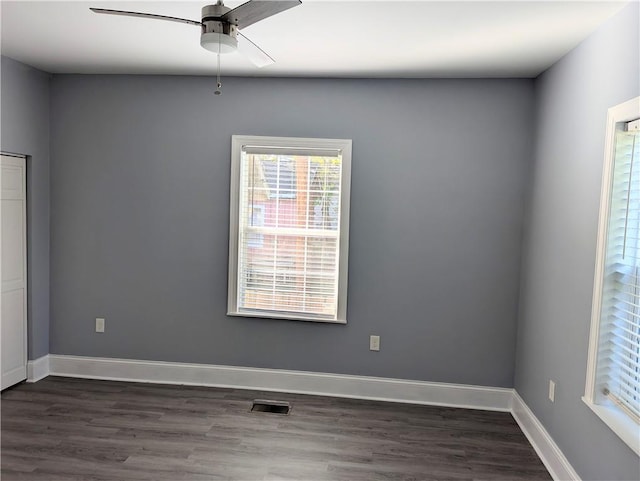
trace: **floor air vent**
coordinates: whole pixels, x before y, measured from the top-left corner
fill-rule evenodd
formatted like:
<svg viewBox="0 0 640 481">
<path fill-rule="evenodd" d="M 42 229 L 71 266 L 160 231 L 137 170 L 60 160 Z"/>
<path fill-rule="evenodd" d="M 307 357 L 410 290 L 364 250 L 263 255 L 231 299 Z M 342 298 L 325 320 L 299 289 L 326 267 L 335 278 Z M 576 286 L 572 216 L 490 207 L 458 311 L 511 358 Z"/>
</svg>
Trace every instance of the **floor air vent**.
<svg viewBox="0 0 640 481">
<path fill-rule="evenodd" d="M 287 415 L 291 412 L 291 406 L 289 402 L 268 400 L 255 399 L 252 405 L 251 412 L 262 412 Z"/>
</svg>

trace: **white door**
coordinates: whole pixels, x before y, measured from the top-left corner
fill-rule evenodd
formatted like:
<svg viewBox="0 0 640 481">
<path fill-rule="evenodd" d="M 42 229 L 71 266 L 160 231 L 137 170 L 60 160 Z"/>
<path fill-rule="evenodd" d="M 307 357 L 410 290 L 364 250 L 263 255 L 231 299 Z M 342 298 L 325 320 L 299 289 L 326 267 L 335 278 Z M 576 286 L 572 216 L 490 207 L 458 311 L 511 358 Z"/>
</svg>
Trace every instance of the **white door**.
<svg viewBox="0 0 640 481">
<path fill-rule="evenodd" d="M 0 309 L 0 350 L 1 390 L 27 378 L 27 319 L 26 298 L 27 294 L 26 271 L 26 163 L 24 158 L 18 157 L 0 156 L 0 182 L 1 188 L 0 205 L 0 248 L 1 252 L 0 263 L 1 290 Z"/>
</svg>

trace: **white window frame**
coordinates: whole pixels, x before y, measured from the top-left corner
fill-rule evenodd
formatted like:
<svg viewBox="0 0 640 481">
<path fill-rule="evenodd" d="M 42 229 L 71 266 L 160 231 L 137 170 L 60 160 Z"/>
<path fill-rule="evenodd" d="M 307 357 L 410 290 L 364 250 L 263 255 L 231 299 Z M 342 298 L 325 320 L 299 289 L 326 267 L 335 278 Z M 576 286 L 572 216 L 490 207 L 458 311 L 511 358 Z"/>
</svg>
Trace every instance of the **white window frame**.
<svg viewBox="0 0 640 481">
<path fill-rule="evenodd" d="M 600 206 L 594 285 L 585 394 L 582 399 L 592 411 L 620 437 L 636 454 L 640 456 L 640 423 L 614 402 L 607 402 L 599 401 L 596 390 L 597 382 L 597 363 L 599 351 L 601 316 L 607 241 L 611 200 L 615 150 L 615 138 L 616 126 L 621 123 L 632 121 L 640 117 L 640 96 L 609 109 L 607 117 L 603 175 Z"/>
<path fill-rule="evenodd" d="M 352 141 L 348 139 L 330 139 L 233 135 L 231 151 L 230 219 L 228 287 L 228 306 L 227 315 L 232 316 L 283 319 L 342 324 L 347 323 L 347 302 L 349 223 L 351 172 L 351 159 Z M 238 260 L 240 219 L 241 167 L 242 154 L 244 146 L 257 146 L 264 147 L 309 150 L 318 150 L 320 154 L 329 150 L 341 152 L 342 164 L 339 238 L 338 265 L 337 314 L 335 319 L 321 318 L 268 311 L 249 311 L 239 310 L 238 303 L 238 274 L 239 264 Z"/>
</svg>

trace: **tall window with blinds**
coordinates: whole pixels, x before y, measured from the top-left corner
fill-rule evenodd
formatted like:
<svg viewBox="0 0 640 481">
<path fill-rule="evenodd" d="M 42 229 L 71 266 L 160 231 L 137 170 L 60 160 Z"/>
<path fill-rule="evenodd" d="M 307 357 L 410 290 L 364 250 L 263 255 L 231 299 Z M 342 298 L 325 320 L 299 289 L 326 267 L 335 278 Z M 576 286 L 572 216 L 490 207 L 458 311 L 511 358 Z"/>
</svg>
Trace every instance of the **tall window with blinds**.
<svg viewBox="0 0 640 481">
<path fill-rule="evenodd" d="M 638 433 L 640 428 L 640 119 L 640 99 L 635 99 L 610 110 L 605 170 L 603 184 L 592 324 L 590 361 L 585 400 L 601 417 L 609 417 L 610 422 L 617 425 L 616 429 L 624 431 L 626 423 L 628 429 L 628 443 L 637 453 L 640 449 Z M 618 433 L 624 439 L 624 433 Z"/>
<path fill-rule="evenodd" d="M 335 322 L 346 322 L 346 296 L 351 142 L 346 140 L 234 136 L 232 140 L 232 170 L 229 287 L 229 314 L 235 315 Z"/>
<path fill-rule="evenodd" d="M 598 361 L 598 391 L 604 396 L 609 396 L 630 412 L 635 418 L 640 419 L 640 149 L 639 129 L 628 130 L 631 124 L 627 123 L 624 128 L 616 131 L 614 163 L 609 221 L 601 311 L 601 336 L 602 348 Z"/>
</svg>

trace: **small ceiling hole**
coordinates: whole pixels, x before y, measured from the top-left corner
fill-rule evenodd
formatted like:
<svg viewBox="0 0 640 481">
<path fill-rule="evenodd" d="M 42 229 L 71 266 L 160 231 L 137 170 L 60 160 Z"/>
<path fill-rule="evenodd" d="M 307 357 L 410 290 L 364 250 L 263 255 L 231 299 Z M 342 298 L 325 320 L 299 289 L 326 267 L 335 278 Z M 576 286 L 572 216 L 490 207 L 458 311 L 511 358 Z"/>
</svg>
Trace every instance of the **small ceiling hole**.
<svg viewBox="0 0 640 481">
<path fill-rule="evenodd" d="M 251 412 L 262 412 L 278 414 L 287 415 L 291 412 L 291 406 L 289 402 L 269 400 L 265 400 L 255 399 L 252 405 Z"/>
</svg>

